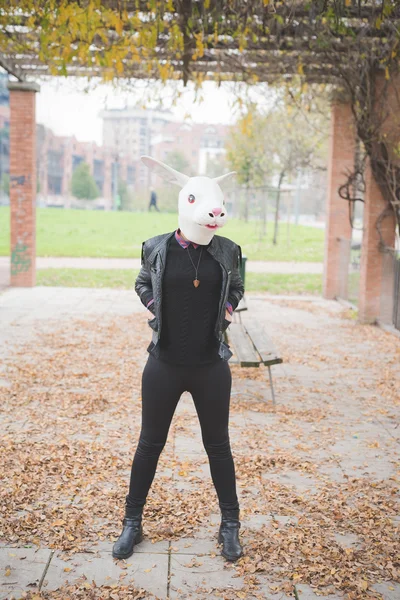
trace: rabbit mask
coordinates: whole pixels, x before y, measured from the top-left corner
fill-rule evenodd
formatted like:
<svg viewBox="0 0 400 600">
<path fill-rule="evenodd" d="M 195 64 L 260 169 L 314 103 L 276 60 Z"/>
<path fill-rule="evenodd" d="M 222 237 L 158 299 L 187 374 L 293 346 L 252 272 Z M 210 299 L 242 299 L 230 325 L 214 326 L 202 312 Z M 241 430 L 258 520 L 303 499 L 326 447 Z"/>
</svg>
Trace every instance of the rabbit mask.
<svg viewBox="0 0 400 600">
<path fill-rule="evenodd" d="M 213 178 L 202 176 L 190 177 L 179 172 L 159 161 L 148 156 L 142 156 L 141 159 L 143 163 L 163 179 L 180 187 L 178 210 L 179 215 L 178 220 L 180 230 L 187 239 L 197 244 L 206 245 L 210 242 L 218 229 L 224 226 L 227 220 L 226 208 L 224 204 L 224 196 L 220 185 L 230 179 L 237 172 L 230 172 L 219 177 Z"/>
</svg>

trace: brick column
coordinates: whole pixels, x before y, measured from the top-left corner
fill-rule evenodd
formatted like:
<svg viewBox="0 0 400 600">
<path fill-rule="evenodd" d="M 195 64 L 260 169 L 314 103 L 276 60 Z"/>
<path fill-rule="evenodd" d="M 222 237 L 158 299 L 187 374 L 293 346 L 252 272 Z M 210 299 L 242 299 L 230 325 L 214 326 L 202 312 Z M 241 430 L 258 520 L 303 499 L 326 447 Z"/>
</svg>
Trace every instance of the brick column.
<svg viewBox="0 0 400 600">
<path fill-rule="evenodd" d="M 37 84 L 29 82 L 8 82 L 8 88 L 10 92 L 10 206 L 11 228 L 11 286 L 30 287 L 35 285 L 36 273 L 36 162 L 36 133 L 35 94 L 40 89 Z"/>
<path fill-rule="evenodd" d="M 349 253 L 352 232 L 348 216 L 349 212 L 348 202 L 339 196 L 338 192 L 339 186 L 346 182 L 346 171 L 353 171 L 355 152 L 355 136 L 353 119 L 350 104 L 336 100 L 332 104 L 331 113 L 330 150 L 328 170 L 328 180 L 327 215 L 325 235 L 324 275 L 323 280 L 323 294 L 325 298 L 332 299 L 340 295 L 340 291 L 347 288 L 343 284 L 343 266 Z"/>
<path fill-rule="evenodd" d="M 393 273 L 388 272 L 387 266 L 392 262 L 384 259 L 390 258 L 379 250 L 380 237 L 376 225 L 377 219 L 386 205 L 372 172 L 368 161 L 366 168 L 365 177 L 365 189 L 363 223 L 363 233 L 359 290 L 359 321 L 363 323 L 371 323 L 381 316 L 381 297 L 384 285 L 388 288 L 388 298 L 383 298 L 384 304 L 391 303 L 391 293 L 390 284 L 393 284 Z M 384 243 L 393 248 L 395 240 L 395 221 L 394 214 L 389 214 L 381 223 L 380 227 Z"/>
<path fill-rule="evenodd" d="M 378 319 L 391 323 L 392 318 L 394 271 L 393 259 L 390 254 L 381 251 L 379 234 L 376 226 L 379 215 L 388 206 L 375 179 L 369 161 L 366 166 L 365 179 L 365 190 L 363 220 L 363 232 L 359 294 L 359 321 L 365 323 L 374 322 Z M 400 77 L 394 74 L 388 81 L 383 74 L 378 74 L 375 80 L 376 89 L 375 100 L 375 118 L 380 125 L 382 140 L 386 146 L 391 161 L 399 166 L 400 161 L 397 152 L 400 136 L 400 102 L 398 96 Z M 389 210 L 380 224 L 383 244 L 393 249 L 395 242 L 396 224 L 393 211 Z"/>
</svg>

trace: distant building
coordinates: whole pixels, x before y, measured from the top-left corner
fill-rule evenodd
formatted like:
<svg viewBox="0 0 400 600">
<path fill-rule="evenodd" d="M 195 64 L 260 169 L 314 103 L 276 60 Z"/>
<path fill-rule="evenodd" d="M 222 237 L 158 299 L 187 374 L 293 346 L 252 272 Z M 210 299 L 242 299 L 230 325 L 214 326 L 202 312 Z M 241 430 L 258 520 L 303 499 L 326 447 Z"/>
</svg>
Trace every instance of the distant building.
<svg viewBox="0 0 400 600">
<path fill-rule="evenodd" d="M 147 187 L 149 183 L 149 170 L 140 162 L 140 156 L 145 154 L 149 155 L 153 154 L 152 142 L 174 118 L 170 111 L 156 110 L 149 110 L 133 108 L 115 109 L 101 111 L 100 116 L 103 120 L 103 144 L 112 150 L 118 158 L 128 159 L 138 164 L 136 184 L 137 188 Z"/>
<path fill-rule="evenodd" d="M 94 142 L 80 142 L 73 136 L 57 136 L 49 129 L 41 125 L 37 125 L 37 162 L 40 197 L 47 199 L 46 204 L 59 204 L 60 200 L 56 197 L 71 198 L 70 185 L 73 172 L 80 163 L 85 162 L 89 165 L 90 171 L 100 191 L 99 208 L 109 209 L 113 208 L 118 191 L 118 182 L 120 178 L 130 186 L 134 187 L 136 166 L 132 161 L 128 162 L 124 156 L 117 158 L 110 148 L 99 146 Z"/>
<path fill-rule="evenodd" d="M 116 153 L 113 148 L 98 145 L 94 142 L 80 142 L 73 136 L 57 136 L 48 128 L 41 124 L 37 124 L 36 128 L 37 136 L 37 161 L 38 201 L 43 205 L 71 206 L 73 202 L 70 189 L 72 174 L 76 167 L 83 161 L 87 162 L 101 194 L 99 199 L 93 202 L 98 208 L 111 209 L 115 206 L 118 193 L 118 182 L 122 179 L 132 191 L 136 183 L 137 161 L 131 159 L 128 155 Z M 10 119 L 9 96 L 7 85 L 7 75 L 0 74 L 0 185 L 5 174 L 9 175 L 9 127 Z M 8 203 L 8 196 L 4 195 L 0 188 L 0 203 Z"/>
<path fill-rule="evenodd" d="M 206 175 L 215 176 L 221 173 L 213 172 L 218 169 L 218 163 L 224 163 L 226 153 L 225 144 L 227 136 L 229 132 L 230 126 L 193 123 L 172 122 L 166 124 L 158 136 L 154 137 L 152 144 L 154 157 L 164 162 L 168 162 L 168 155 L 174 152 L 178 152 L 185 157 L 190 166 L 190 171 L 189 175 Z"/>
</svg>

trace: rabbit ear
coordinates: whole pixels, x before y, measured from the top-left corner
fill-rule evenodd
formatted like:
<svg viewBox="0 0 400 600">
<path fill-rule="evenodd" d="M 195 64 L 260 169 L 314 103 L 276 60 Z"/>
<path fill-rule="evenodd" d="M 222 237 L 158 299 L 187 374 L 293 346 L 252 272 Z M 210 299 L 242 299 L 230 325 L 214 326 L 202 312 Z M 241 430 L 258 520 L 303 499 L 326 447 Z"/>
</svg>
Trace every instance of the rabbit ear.
<svg viewBox="0 0 400 600">
<path fill-rule="evenodd" d="M 153 158 L 145 155 L 141 157 L 142 162 L 157 175 L 161 177 L 168 182 L 176 185 L 182 188 L 186 184 L 190 177 L 179 172 L 158 160 Z"/>
<path fill-rule="evenodd" d="M 214 181 L 222 188 L 223 188 L 225 183 L 229 181 L 230 181 L 230 179 L 237 175 L 237 172 L 235 171 L 231 172 L 229 172 L 221 176 L 213 178 L 213 182 Z"/>
</svg>

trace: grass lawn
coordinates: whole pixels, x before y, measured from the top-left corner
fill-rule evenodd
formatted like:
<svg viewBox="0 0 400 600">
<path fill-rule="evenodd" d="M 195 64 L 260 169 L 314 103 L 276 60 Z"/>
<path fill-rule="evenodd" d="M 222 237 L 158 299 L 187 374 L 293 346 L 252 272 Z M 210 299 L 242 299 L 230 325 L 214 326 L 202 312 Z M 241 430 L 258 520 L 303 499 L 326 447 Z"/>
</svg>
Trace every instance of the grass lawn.
<svg viewBox="0 0 400 600">
<path fill-rule="evenodd" d="M 38 208 L 37 213 L 37 256 L 96 257 L 140 257 L 142 241 L 155 235 L 174 230 L 177 225 L 177 215 L 168 213 L 153 213 L 111 212 L 48 208 Z M 220 233 L 234 240 L 242 246 L 243 252 L 250 260 L 283 261 L 298 261 L 323 262 L 324 231 L 316 228 L 292 225 L 290 229 L 291 235 L 290 245 L 286 244 L 286 223 L 280 224 L 280 236 L 277 247 L 272 245 L 272 223 L 268 224 L 266 237 L 260 241 L 260 224 L 256 222 L 246 223 L 232 218 Z M 9 255 L 9 207 L 0 207 L 0 255 Z"/>
<path fill-rule="evenodd" d="M 138 270 L 116 269 L 109 270 L 93 269 L 44 269 L 37 271 L 37 285 L 52 286 L 81 287 L 114 288 L 133 289 Z M 311 274 L 266 274 L 246 273 L 246 291 L 264 291 L 274 294 L 322 294 L 322 276 Z"/>
</svg>

